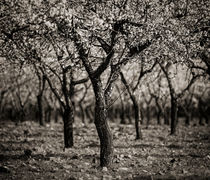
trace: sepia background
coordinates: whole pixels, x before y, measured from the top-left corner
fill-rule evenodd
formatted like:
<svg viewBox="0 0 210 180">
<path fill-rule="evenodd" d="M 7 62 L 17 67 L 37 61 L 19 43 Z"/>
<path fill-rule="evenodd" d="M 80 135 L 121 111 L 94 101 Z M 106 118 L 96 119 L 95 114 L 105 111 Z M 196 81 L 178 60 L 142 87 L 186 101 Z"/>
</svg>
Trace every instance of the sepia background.
<svg viewBox="0 0 210 180">
<path fill-rule="evenodd" d="M 209 126 L 210 110 L 210 79 L 209 28 L 210 23 L 209 10 L 209 2 L 205 0 L 106 0 L 0 0 L 0 178 L 5 179 L 156 179 L 199 179 L 208 179 L 210 175 L 210 130 Z"/>
</svg>

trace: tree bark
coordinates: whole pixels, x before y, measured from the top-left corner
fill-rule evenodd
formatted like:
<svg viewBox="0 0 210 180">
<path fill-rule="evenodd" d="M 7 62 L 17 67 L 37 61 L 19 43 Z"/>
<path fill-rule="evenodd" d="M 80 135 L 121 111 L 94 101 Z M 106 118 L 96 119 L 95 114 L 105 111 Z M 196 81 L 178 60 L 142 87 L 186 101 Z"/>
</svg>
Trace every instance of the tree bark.
<svg viewBox="0 0 210 180">
<path fill-rule="evenodd" d="M 3 99 L 5 95 L 5 94 L 7 91 L 6 90 L 2 90 L 0 94 L 0 117 L 2 114 L 2 109 Z"/>
<path fill-rule="evenodd" d="M 126 124 L 125 117 L 125 111 L 124 104 L 121 100 L 121 105 L 120 118 L 120 124 Z"/>
<path fill-rule="evenodd" d="M 58 123 L 60 111 L 56 108 L 54 114 L 55 112 L 55 123 Z"/>
<path fill-rule="evenodd" d="M 142 134 L 140 129 L 139 126 L 140 119 L 139 106 L 135 97 L 136 96 L 133 96 L 131 97 L 133 104 L 135 116 L 135 123 L 136 135 L 136 139 L 142 139 Z"/>
<path fill-rule="evenodd" d="M 177 101 L 175 97 L 171 96 L 171 133 L 169 134 L 174 135 L 176 133 L 177 119 Z"/>
<path fill-rule="evenodd" d="M 73 147 L 74 143 L 73 138 L 73 126 L 74 116 L 74 112 L 73 108 L 67 107 L 64 110 L 63 115 L 64 131 L 64 142 L 65 148 L 69 148 Z"/>
<path fill-rule="evenodd" d="M 42 126 L 45 126 L 45 122 L 44 113 L 43 107 L 42 94 L 39 94 L 37 97 L 38 111 L 39 124 Z"/>
<path fill-rule="evenodd" d="M 190 121 L 191 118 L 189 113 L 187 116 L 186 114 L 185 121 L 185 125 L 187 126 L 191 125 L 190 124 L 191 119 Z"/>
<path fill-rule="evenodd" d="M 157 124 L 160 125 L 161 123 L 160 116 L 161 118 L 161 111 L 157 110 Z"/>
<path fill-rule="evenodd" d="M 96 98 L 95 105 L 95 121 L 94 121 L 97 131 L 100 141 L 100 166 L 102 167 L 106 167 L 110 166 L 112 162 L 113 152 L 113 144 L 112 135 L 107 120 L 107 112 L 106 103 L 101 81 L 98 79 L 93 80 L 92 78 L 92 82 L 95 95 L 95 100 Z"/>
<path fill-rule="evenodd" d="M 140 121 L 141 119 L 140 123 L 143 124 L 144 123 L 144 119 L 143 110 L 142 111 L 143 107 L 141 105 L 140 108 L 140 117 L 141 117 Z"/>
<path fill-rule="evenodd" d="M 172 135 L 176 133 L 177 117 L 177 97 L 175 93 L 175 89 L 173 88 L 171 80 L 169 76 L 168 70 L 168 66 L 166 69 L 166 67 L 162 67 L 164 66 L 160 63 L 159 64 L 163 72 L 164 73 L 168 83 L 170 93 L 171 103 L 171 132 L 170 134 Z"/>
</svg>

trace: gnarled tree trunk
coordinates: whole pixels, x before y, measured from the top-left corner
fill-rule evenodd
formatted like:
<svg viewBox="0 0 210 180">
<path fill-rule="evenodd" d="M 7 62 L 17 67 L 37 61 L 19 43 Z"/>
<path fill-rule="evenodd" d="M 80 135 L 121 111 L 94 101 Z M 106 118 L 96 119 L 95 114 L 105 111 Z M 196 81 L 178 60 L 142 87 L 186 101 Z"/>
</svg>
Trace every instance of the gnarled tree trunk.
<svg viewBox="0 0 210 180">
<path fill-rule="evenodd" d="M 97 80 L 92 81 L 93 86 L 95 95 L 95 100 L 96 98 L 95 105 L 95 121 L 94 121 L 97 131 L 100 141 L 100 166 L 102 167 L 106 167 L 110 166 L 112 162 L 113 152 L 113 146 L 112 135 L 107 120 L 107 110 L 105 98 L 101 83 L 99 79 L 95 79 Z"/>
</svg>

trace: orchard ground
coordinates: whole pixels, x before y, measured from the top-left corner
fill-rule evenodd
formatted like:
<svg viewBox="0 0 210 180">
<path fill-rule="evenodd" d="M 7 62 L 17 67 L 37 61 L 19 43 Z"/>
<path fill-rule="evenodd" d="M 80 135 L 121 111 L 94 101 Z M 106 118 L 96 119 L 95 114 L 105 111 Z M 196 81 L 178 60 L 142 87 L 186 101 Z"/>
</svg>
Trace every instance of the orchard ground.
<svg viewBox="0 0 210 180">
<path fill-rule="evenodd" d="M 169 126 L 152 125 L 147 129 L 142 125 L 143 140 L 135 140 L 135 132 L 134 125 L 121 125 L 114 123 L 110 124 L 112 130 L 114 143 L 114 154 L 113 165 L 109 168 L 99 169 L 99 142 L 95 127 L 92 123 L 86 127 L 82 124 L 76 124 L 74 130 L 75 146 L 71 149 L 63 149 L 63 128 L 62 123 L 58 124 L 50 124 L 45 127 L 41 127 L 37 124 L 33 122 L 24 122 L 17 125 L 11 122 L 0 122 L 0 179 L 61 179 L 92 179 L 171 179 L 210 179 L 210 126 L 177 126 L 177 135 L 173 136 L 168 135 L 170 131 Z"/>
</svg>

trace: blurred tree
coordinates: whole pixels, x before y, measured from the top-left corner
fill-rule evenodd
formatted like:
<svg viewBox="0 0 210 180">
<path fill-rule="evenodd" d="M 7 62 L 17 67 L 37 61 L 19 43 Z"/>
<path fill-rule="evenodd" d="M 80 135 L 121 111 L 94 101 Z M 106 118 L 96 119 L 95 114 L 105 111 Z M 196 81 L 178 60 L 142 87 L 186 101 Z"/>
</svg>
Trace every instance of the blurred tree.
<svg viewBox="0 0 210 180">
<path fill-rule="evenodd" d="M 26 0 L 22 2 L 11 1 L 3 3 L 2 9 L 4 21 L 2 20 L 1 32 L 2 42 L 1 55 L 11 61 L 23 64 L 32 64 L 36 71 L 38 78 L 39 90 L 37 98 L 40 122 L 42 123 L 44 114 L 42 109 L 42 98 L 45 85 L 45 81 L 47 81 L 51 89 L 61 106 L 62 110 L 62 115 L 64 123 L 64 140 L 66 148 L 73 146 L 73 132 L 74 110 L 74 101 L 75 85 L 85 82 L 89 79 L 87 78 L 76 81 L 73 74 L 76 72 L 78 77 L 84 75 L 79 74 L 82 70 L 80 65 L 71 51 L 71 44 L 68 39 L 64 38 L 57 29 L 61 28 L 65 29 L 65 22 L 60 16 L 64 16 L 62 6 L 63 8 L 63 2 L 33 1 Z M 54 80 L 55 84 L 52 83 L 52 79 Z M 71 17 L 71 14 L 65 14 Z M 21 11 L 22 8 L 25 11 Z M 77 70 L 81 69 L 81 71 Z"/>
<path fill-rule="evenodd" d="M 123 95 L 124 91 L 121 92 L 119 87 L 120 86 L 116 85 L 116 88 L 119 94 L 119 97 L 121 104 L 120 119 L 121 119 L 120 124 L 126 124 L 125 117 L 125 110 Z"/>
<path fill-rule="evenodd" d="M 46 81 L 45 77 L 36 66 L 36 65 L 37 64 L 33 63 L 36 75 L 37 75 L 38 79 L 38 91 L 37 100 L 38 110 L 39 124 L 42 126 L 46 125 L 45 124 L 45 116 L 43 104 L 43 94 L 45 87 Z"/>
<path fill-rule="evenodd" d="M 136 84 L 133 83 L 135 82 L 134 80 L 132 81 L 133 87 L 131 87 L 131 82 L 129 85 L 124 75 L 121 70 L 120 76 L 121 74 L 121 79 L 127 90 L 130 97 L 132 101 L 135 114 L 135 121 L 136 135 L 136 139 L 142 139 L 142 134 L 139 128 L 140 116 L 141 118 L 140 113 L 139 108 L 140 110 L 139 104 L 137 100 L 137 99 L 134 94 L 138 87 L 143 77 L 148 73 L 152 72 L 153 69 L 157 63 L 157 61 L 156 61 L 147 69 L 145 69 L 145 62 L 142 60 L 140 63 L 140 70 Z M 148 114 L 150 113 L 148 110 Z"/>
<path fill-rule="evenodd" d="M 168 95 L 166 91 L 165 91 L 163 86 L 161 82 L 163 81 L 161 79 L 163 78 L 160 71 L 157 76 L 157 79 L 154 83 L 150 84 L 148 82 L 147 86 L 150 96 L 154 98 L 156 106 L 155 106 L 156 108 L 157 124 L 161 125 L 161 116 L 163 116 L 164 120 L 164 124 L 170 125 L 169 124 L 169 117 L 167 116 L 166 109 L 167 99 Z"/>
<path fill-rule="evenodd" d="M 168 63 L 164 64 L 160 62 L 159 61 L 159 65 L 166 78 L 167 81 L 170 94 L 171 115 L 171 130 L 170 134 L 172 135 L 176 133 L 177 119 L 177 111 L 178 105 L 180 98 L 184 96 L 185 92 L 189 90 L 189 89 L 193 84 L 200 76 L 199 74 L 197 75 L 196 75 L 192 73 L 190 76 L 188 81 L 185 81 L 182 79 L 182 83 L 184 87 L 185 88 L 177 86 L 176 80 L 177 76 L 174 76 L 174 73 L 177 74 L 177 69 L 174 69 L 178 67 L 173 67 L 169 60 Z M 182 78 L 183 78 L 183 75 L 180 73 L 178 74 L 182 76 Z M 175 80 L 176 81 L 174 83 L 173 80 Z M 178 90 L 180 92 L 177 92 L 177 88 Z M 172 71 L 176 70 L 175 71 L 175 72 Z"/>
<path fill-rule="evenodd" d="M 147 116 L 146 128 L 148 129 L 150 123 L 151 117 L 151 111 L 152 113 L 151 108 L 151 103 L 153 99 L 153 96 L 150 96 L 150 94 L 146 95 L 144 94 L 146 93 L 142 92 L 143 94 L 144 101 L 146 105 L 146 118 Z M 149 98 L 149 99 L 146 98 L 150 97 Z"/>
<path fill-rule="evenodd" d="M 194 102 L 193 102 L 195 98 L 195 94 L 194 93 L 195 87 L 193 87 L 189 89 L 188 93 L 185 94 L 185 96 L 183 96 L 181 100 L 180 105 L 182 108 L 183 112 L 185 116 L 185 124 L 186 126 L 190 125 L 190 123 L 192 120 L 193 116 Z"/>
</svg>

